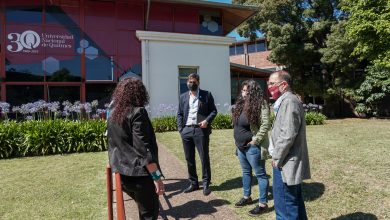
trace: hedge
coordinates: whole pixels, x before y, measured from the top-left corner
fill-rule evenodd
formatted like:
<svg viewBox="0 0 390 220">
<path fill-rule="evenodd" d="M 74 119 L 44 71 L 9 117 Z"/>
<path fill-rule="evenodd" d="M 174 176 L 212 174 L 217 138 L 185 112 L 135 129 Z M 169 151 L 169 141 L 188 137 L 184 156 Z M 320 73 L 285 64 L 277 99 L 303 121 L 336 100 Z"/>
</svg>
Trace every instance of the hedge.
<svg viewBox="0 0 390 220">
<path fill-rule="evenodd" d="M 61 154 L 79 152 L 91 152 L 107 150 L 107 140 L 104 134 L 106 130 L 106 122 L 102 120 L 73 121 L 62 119 L 55 119 L 57 120 L 29 121 L 16 122 L 14 121 L 5 121 L 0 123 L 0 159 L 6 158 L 28 156 L 48 155 L 53 154 Z M 153 126 L 156 132 L 177 131 L 176 116 L 167 116 L 152 119 Z M 212 129 L 232 129 L 231 114 L 217 114 L 212 124 Z M 323 114 L 316 112 L 307 112 L 305 116 L 307 125 L 316 125 L 323 124 L 326 118 Z"/>
<path fill-rule="evenodd" d="M 90 152 L 107 150 L 106 137 L 103 135 L 106 129 L 106 125 L 105 121 L 101 120 L 75 121 L 63 120 L 59 119 L 57 120 L 33 121 L 13 122 L 15 121 L 2 122 L 0 125 L 0 158 L 5 158 L 27 156 L 47 155 L 54 154 L 60 154 L 78 152 Z"/>
</svg>

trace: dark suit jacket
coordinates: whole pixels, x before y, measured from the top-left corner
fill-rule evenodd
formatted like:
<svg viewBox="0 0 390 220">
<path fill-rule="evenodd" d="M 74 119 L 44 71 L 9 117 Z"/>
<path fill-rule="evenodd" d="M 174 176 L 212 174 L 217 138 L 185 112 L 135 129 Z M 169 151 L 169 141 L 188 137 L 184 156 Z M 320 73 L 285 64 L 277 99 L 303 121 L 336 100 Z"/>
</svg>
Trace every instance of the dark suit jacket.
<svg viewBox="0 0 390 220">
<path fill-rule="evenodd" d="M 206 119 L 208 123 L 208 128 L 202 129 L 205 135 L 209 135 L 211 132 L 211 124 L 217 114 L 217 111 L 212 94 L 208 91 L 199 89 L 199 95 L 197 119 L 198 123 Z M 179 106 L 177 116 L 177 124 L 178 130 L 180 133 L 185 126 L 187 121 L 189 112 L 189 100 L 190 96 L 188 91 L 180 95 Z"/>
</svg>

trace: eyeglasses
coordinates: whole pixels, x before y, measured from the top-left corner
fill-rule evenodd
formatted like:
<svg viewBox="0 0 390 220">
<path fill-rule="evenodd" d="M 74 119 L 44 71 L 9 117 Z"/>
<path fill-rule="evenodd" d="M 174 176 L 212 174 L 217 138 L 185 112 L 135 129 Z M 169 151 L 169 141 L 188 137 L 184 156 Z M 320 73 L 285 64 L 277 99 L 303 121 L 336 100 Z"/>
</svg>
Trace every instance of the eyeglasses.
<svg viewBox="0 0 390 220">
<path fill-rule="evenodd" d="M 269 86 L 273 86 L 273 85 L 282 83 L 284 81 L 274 82 L 269 82 L 268 80 L 267 85 Z"/>
</svg>

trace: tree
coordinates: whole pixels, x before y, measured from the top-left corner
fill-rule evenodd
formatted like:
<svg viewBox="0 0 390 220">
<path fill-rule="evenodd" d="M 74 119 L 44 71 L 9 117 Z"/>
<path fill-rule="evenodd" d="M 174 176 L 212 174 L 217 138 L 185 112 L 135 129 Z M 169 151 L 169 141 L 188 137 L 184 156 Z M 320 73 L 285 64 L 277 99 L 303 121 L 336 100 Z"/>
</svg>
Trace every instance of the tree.
<svg viewBox="0 0 390 220">
<path fill-rule="evenodd" d="M 266 37 L 272 50 L 269 58 L 272 62 L 285 66 L 293 77 L 293 86 L 295 91 L 302 95 L 322 96 L 327 100 L 327 105 L 334 109 L 331 102 L 340 106 L 347 103 L 357 116 L 363 113 L 370 115 L 380 114 L 380 107 L 389 96 L 390 36 L 390 1 L 386 0 L 240 0 L 233 0 L 233 3 L 240 4 L 258 5 L 260 9 L 259 13 L 240 27 L 237 32 L 242 36 L 255 38 L 256 31 L 262 32 Z"/>
<path fill-rule="evenodd" d="M 269 59 L 277 64 L 286 66 L 293 78 L 293 86 L 295 90 L 302 95 L 320 96 L 325 92 L 322 73 L 325 66 L 320 62 L 321 56 L 320 49 L 326 47 L 326 37 L 330 33 L 332 25 L 337 24 L 339 19 L 343 17 L 343 13 L 338 8 L 339 0 L 234 0 L 233 3 L 240 4 L 245 4 L 258 5 L 260 9 L 259 13 L 239 28 L 238 33 L 243 36 L 254 38 L 256 30 L 260 30 L 267 38 L 269 45 L 272 50 Z"/>
<path fill-rule="evenodd" d="M 352 39 L 357 42 L 357 46 L 353 49 L 353 55 L 358 56 L 360 60 L 368 60 L 369 64 L 367 68 L 365 79 L 357 91 L 358 96 L 359 95 L 357 111 L 365 114 L 376 116 L 385 115 L 389 116 L 390 113 L 385 113 L 385 110 L 389 111 L 389 107 L 383 106 L 383 102 L 390 98 L 390 1 L 386 0 L 345 0 L 342 8 L 350 14 L 349 18 L 346 24 L 346 31 L 348 39 Z"/>
</svg>

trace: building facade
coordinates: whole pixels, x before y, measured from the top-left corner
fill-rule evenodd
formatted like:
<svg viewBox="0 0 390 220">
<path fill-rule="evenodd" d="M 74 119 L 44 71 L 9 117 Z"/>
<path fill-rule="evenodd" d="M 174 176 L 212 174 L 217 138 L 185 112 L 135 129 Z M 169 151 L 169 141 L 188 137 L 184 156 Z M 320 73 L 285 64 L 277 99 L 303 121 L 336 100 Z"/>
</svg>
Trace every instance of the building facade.
<svg viewBox="0 0 390 220">
<path fill-rule="evenodd" d="M 229 50 L 230 58 L 231 62 L 256 68 L 274 71 L 279 68 L 278 65 L 268 60 L 268 57 L 271 52 L 267 46 L 267 42 L 265 38 L 260 38 L 253 41 L 244 41 L 236 42 L 230 46 Z"/>
<path fill-rule="evenodd" d="M 0 54 L 1 100 L 9 103 L 13 106 L 42 99 L 48 101 L 91 101 L 97 99 L 102 104 L 109 102 L 111 92 L 122 75 L 133 75 L 141 77 L 149 92 L 151 108 L 156 115 L 160 104 L 178 105 L 178 94 L 186 90 L 185 79 L 189 73 L 196 72 L 200 75 L 202 88 L 212 91 L 217 102 L 222 103 L 230 103 L 229 45 L 235 40 L 224 36 L 256 12 L 255 8 L 202 1 L 188 0 L 108 0 L 2 0 L 0 7 L 0 40 L 2 45 Z"/>
</svg>

